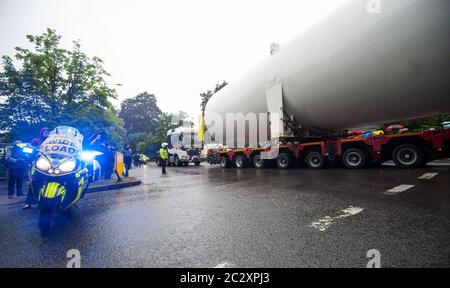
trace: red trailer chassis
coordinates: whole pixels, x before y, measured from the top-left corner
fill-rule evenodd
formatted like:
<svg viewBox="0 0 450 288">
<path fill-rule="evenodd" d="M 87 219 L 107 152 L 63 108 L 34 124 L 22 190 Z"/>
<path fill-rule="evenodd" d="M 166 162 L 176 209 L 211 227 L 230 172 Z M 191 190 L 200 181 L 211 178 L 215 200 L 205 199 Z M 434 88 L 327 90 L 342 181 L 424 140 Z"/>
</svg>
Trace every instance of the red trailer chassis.
<svg viewBox="0 0 450 288">
<path fill-rule="evenodd" d="M 450 157 L 450 129 L 441 129 L 440 130 L 373 136 L 366 138 L 352 138 L 323 139 L 319 141 L 298 143 L 274 146 L 267 148 L 247 148 L 222 150 L 217 152 L 217 158 L 224 168 L 234 166 L 238 168 L 252 167 L 263 168 L 274 162 L 278 168 L 290 168 L 297 162 L 304 162 L 308 167 L 318 169 L 323 167 L 328 163 L 342 163 L 345 167 L 356 169 L 384 162 L 390 160 L 394 160 L 395 164 L 402 168 L 414 168 L 441 157 Z"/>
</svg>

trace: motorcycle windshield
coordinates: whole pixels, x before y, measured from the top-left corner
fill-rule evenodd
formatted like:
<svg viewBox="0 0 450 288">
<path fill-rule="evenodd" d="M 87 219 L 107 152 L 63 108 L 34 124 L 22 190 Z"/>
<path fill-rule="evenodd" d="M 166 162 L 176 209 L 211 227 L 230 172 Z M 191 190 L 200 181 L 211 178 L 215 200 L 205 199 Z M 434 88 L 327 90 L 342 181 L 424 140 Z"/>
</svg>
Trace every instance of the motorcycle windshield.
<svg viewBox="0 0 450 288">
<path fill-rule="evenodd" d="M 50 132 L 48 138 L 41 144 L 40 151 L 42 154 L 53 155 L 61 157 L 74 157 L 78 155 L 82 150 L 83 136 L 77 129 L 69 126 L 58 126 Z"/>
</svg>

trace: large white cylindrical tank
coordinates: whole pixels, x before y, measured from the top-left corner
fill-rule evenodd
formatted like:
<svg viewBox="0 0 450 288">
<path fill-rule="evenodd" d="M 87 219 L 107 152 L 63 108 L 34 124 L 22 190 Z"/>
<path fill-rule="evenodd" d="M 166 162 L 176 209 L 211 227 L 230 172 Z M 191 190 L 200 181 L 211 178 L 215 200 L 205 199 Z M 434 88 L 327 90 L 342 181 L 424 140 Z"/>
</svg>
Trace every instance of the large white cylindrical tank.
<svg viewBox="0 0 450 288">
<path fill-rule="evenodd" d="M 293 115 L 295 120 L 305 126 L 331 130 L 348 128 L 368 124 L 439 114 L 450 113 L 450 0 L 395 0 L 381 1 L 381 13 L 369 13 L 367 6 L 368 0 L 355 0 L 348 3 L 326 17 L 316 25 L 287 44 L 282 46 L 278 53 L 270 56 L 240 79 L 231 83 L 212 97 L 207 105 L 205 113 L 207 118 L 209 113 L 220 113 L 223 117 L 227 113 L 267 112 L 265 91 L 278 84 L 282 84 L 284 106 L 287 112 Z"/>
</svg>

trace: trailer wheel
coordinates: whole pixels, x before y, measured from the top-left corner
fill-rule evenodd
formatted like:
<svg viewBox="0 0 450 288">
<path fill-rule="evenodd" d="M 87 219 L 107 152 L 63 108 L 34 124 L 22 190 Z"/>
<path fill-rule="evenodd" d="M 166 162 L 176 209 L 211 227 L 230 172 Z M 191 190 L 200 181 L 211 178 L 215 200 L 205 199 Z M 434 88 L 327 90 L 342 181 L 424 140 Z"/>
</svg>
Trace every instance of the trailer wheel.
<svg viewBox="0 0 450 288">
<path fill-rule="evenodd" d="M 397 167 L 404 168 L 416 168 L 421 166 L 424 162 L 424 158 L 423 153 L 421 149 L 415 145 L 411 144 L 405 144 L 397 146 L 393 151 L 392 154 L 392 159 Z"/>
<path fill-rule="evenodd" d="M 261 155 L 255 155 L 253 158 L 253 164 L 254 168 L 258 169 L 262 169 L 265 168 L 266 164 L 265 166 L 265 161 L 266 160 L 262 159 Z"/>
<path fill-rule="evenodd" d="M 289 154 L 285 153 L 280 153 L 276 159 L 276 164 L 279 169 L 287 169 L 291 167 L 293 162 Z"/>
<path fill-rule="evenodd" d="M 309 152 L 305 159 L 305 162 L 309 168 L 314 169 L 320 169 L 324 167 L 325 161 L 323 156 L 320 152 L 314 151 L 310 152 Z"/>
<path fill-rule="evenodd" d="M 220 163 L 222 168 L 229 168 L 229 158 L 228 160 L 227 156 L 221 156 Z"/>
<path fill-rule="evenodd" d="M 356 148 L 352 148 L 345 151 L 342 157 L 342 161 L 346 168 L 353 169 L 360 169 L 364 167 L 366 163 L 367 158 L 365 153 L 361 150 Z"/>
<path fill-rule="evenodd" d="M 246 164 L 246 160 L 244 156 L 242 155 L 237 155 L 235 158 L 235 162 L 236 168 L 241 169 L 245 168 L 247 163 Z"/>
</svg>

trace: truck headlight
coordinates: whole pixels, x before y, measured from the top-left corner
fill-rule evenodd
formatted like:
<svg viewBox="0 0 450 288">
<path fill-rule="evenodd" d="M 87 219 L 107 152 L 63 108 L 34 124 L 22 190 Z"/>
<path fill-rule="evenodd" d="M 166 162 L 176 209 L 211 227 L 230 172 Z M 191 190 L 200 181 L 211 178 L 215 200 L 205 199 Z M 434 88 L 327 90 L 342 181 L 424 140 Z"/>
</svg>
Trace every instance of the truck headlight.
<svg viewBox="0 0 450 288">
<path fill-rule="evenodd" d="M 76 167 L 77 163 L 75 159 L 71 159 L 69 160 L 64 162 L 58 167 L 61 172 L 66 173 L 73 171 Z"/>
<path fill-rule="evenodd" d="M 42 171 L 46 171 L 50 169 L 51 168 L 51 164 L 48 159 L 44 158 L 46 157 L 42 157 L 37 160 L 36 165 L 37 168 Z"/>
</svg>

